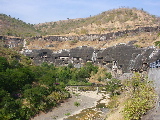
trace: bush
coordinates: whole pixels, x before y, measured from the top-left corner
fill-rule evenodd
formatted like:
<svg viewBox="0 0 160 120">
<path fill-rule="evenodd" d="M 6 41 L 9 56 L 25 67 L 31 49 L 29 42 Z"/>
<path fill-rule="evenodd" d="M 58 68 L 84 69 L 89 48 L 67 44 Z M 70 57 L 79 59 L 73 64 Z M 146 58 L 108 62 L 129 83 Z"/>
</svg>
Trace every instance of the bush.
<svg viewBox="0 0 160 120">
<path fill-rule="evenodd" d="M 109 72 L 108 74 L 108 72 L 104 74 L 106 75 L 105 78 L 111 79 L 112 78 L 112 74 Z"/>
<path fill-rule="evenodd" d="M 64 114 L 67 116 L 72 115 L 69 113 Z"/>
<path fill-rule="evenodd" d="M 118 96 L 114 95 L 116 96 L 112 96 L 110 101 L 109 102 L 107 106 L 109 109 L 113 109 L 118 107 L 119 105 Z"/>
<path fill-rule="evenodd" d="M 9 64 L 6 58 L 2 57 L 0 57 L 0 72 L 5 71 L 9 66 Z"/>
<path fill-rule="evenodd" d="M 99 76 L 98 79 L 99 82 L 103 81 L 102 80 L 101 76 Z"/>
<path fill-rule="evenodd" d="M 49 91 L 44 87 L 36 86 L 38 87 L 36 87 L 29 89 L 25 90 L 24 93 L 24 97 L 27 98 L 28 101 L 36 108 L 38 108 L 40 104 L 38 103 L 45 101 L 45 98 L 48 94 L 49 96 Z"/>
<path fill-rule="evenodd" d="M 106 83 L 106 91 L 111 92 L 111 96 L 116 95 L 120 93 L 120 89 L 122 85 L 120 80 L 116 79 L 112 79 Z"/>
<path fill-rule="evenodd" d="M 132 78 L 132 81 L 131 79 L 129 90 L 131 91 L 130 95 L 132 95 L 128 99 L 125 105 L 123 112 L 124 116 L 126 120 L 139 120 L 143 114 L 145 114 L 147 111 L 148 110 L 152 108 L 154 104 L 155 100 L 155 96 L 154 89 L 152 86 L 151 82 L 150 82 L 143 78 L 138 74 L 136 74 L 136 76 Z"/>
<path fill-rule="evenodd" d="M 80 103 L 78 102 L 74 102 L 74 105 L 78 107 L 79 105 L 80 107 Z"/>
<path fill-rule="evenodd" d="M 160 41 L 156 41 L 155 43 L 154 41 L 155 46 L 156 46 L 160 47 Z"/>
<path fill-rule="evenodd" d="M 71 97 L 70 93 L 65 90 L 65 86 L 68 84 L 73 85 L 91 85 L 86 78 L 90 77 L 91 76 L 91 72 L 96 73 L 98 69 L 99 68 L 95 66 L 90 63 L 88 63 L 83 67 L 79 69 L 78 68 L 74 68 L 72 64 L 68 65 L 68 67 L 56 67 L 52 64 L 43 63 L 41 66 L 30 66 L 23 64 L 19 63 L 17 59 L 12 59 L 8 62 L 6 58 L 0 57 L 0 107 L 0 119 L 5 120 L 17 119 L 21 120 L 25 120 L 29 119 L 39 112 L 39 111 L 43 111 L 48 110 L 53 107 L 57 105 L 65 99 Z M 75 102 L 74 105 L 78 107 L 81 103 Z M 14 57 L 9 57 L 12 58 L 16 58 Z"/>
</svg>

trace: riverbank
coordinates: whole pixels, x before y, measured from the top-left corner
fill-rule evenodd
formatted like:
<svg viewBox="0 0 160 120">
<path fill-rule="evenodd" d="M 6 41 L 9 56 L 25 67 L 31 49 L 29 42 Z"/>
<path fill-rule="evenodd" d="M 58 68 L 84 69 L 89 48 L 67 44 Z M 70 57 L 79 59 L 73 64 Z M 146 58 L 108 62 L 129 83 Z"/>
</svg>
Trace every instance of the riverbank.
<svg viewBox="0 0 160 120">
<path fill-rule="evenodd" d="M 98 95 L 96 91 L 88 91 L 86 92 L 77 92 L 74 94 L 72 94 L 72 98 L 70 98 L 63 103 L 61 103 L 61 105 L 51 110 L 50 112 L 46 113 L 41 113 L 35 117 L 30 120 L 62 120 L 68 117 L 69 116 L 70 116 L 80 113 L 83 109 L 90 108 L 96 106 L 98 100 L 102 99 L 102 98 L 104 94 L 105 93 L 98 93 Z M 80 107 L 79 105 L 78 107 L 74 105 L 74 102 L 76 102 L 80 103 Z M 107 94 L 106 96 L 108 96 Z M 107 103 L 107 100 L 106 101 Z"/>
</svg>

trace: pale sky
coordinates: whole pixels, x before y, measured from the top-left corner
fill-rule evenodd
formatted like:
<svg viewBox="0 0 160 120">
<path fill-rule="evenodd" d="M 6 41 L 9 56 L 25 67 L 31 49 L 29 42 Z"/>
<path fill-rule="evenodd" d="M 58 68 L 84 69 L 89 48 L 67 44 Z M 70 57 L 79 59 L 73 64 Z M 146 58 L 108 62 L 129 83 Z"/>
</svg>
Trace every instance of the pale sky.
<svg viewBox="0 0 160 120">
<path fill-rule="evenodd" d="M 142 9 L 153 15 L 160 16 L 160 0 L 111 0 L 0 0 L 0 13 L 2 13 L 7 15 L 11 15 L 11 17 L 20 18 L 18 19 L 22 20 L 27 23 L 36 24 L 41 23 L 54 21 L 65 20 L 68 18 L 72 19 L 79 18 L 83 18 L 96 15 L 105 11 L 117 8 L 123 7 L 127 7 L 131 8 L 135 7 L 139 9 Z"/>
</svg>

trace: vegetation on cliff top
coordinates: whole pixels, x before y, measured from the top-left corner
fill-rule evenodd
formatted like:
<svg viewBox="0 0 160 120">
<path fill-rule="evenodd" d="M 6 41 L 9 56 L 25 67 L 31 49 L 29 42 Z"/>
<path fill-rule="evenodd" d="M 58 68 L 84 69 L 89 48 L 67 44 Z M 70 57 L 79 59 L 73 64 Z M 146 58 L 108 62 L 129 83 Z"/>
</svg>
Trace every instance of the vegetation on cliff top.
<svg viewBox="0 0 160 120">
<path fill-rule="evenodd" d="M 68 34 L 72 35 L 91 34 L 101 34 L 111 32 L 120 31 L 128 29 L 134 29 L 138 27 L 151 26 L 158 26 L 159 24 L 159 20 L 156 16 L 152 15 L 151 15 L 143 10 L 143 9 L 139 10 L 135 8 L 129 9 L 131 8 L 118 8 L 120 9 L 115 9 L 103 12 L 100 14 L 86 18 L 82 18 L 74 19 L 63 20 L 52 22 L 42 23 L 34 25 L 29 23 L 27 24 L 21 20 L 14 18 L 11 17 L 4 14 L 0 14 L 0 25 L 1 23 L 0 35 L 14 36 L 19 37 L 30 37 L 40 35 L 64 35 Z"/>
<path fill-rule="evenodd" d="M 144 9 L 139 10 L 135 8 L 129 9 L 131 8 L 118 8 L 120 9 L 115 9 L 103 12 L 103 13 L 93 16 L 91 16 L 87 18 L 71 19 L 54 22 L 43 23 L 35 25 L 35 27 L 36 29 L 46 33 L 47 34 L 54 35 L 71 34 L 71 35 L 78 34 L 76 35 L 83 34 L 98 34 L 116 31 L 119 31 L 129 29 L 134 29 L 138 27 L 151 26 L 157 26 L 158 24 L 158 19 L 153 15 L 151 15 L 143 10 Z"/>
</svg>

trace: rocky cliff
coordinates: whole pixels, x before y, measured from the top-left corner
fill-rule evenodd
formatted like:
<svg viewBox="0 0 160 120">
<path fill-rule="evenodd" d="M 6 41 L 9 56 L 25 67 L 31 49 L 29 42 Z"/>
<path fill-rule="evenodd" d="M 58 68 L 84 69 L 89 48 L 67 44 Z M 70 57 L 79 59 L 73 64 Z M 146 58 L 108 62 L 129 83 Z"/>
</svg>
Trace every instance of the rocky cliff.
<svg viewBox="0 0 160 120">
<path fill-rule="evenodd" d="M 55 52 L 52 51 L 48 49 L 32 50 L 27 50 L 22 53 L 29 57 L 33 59 L 36 64 L 40 64 L 44 62 L 52 63 L 56 65 L 61 65 L 66 66 L 69 64 L 73 64 L 77 67 L 80 67 L 87 62 L 92 62 L 99 65 L 109 68 L 113 71 L 119 74 L 120 74 L 133 71 L 140 71 L 138 72 L 146 71 L 150 67 L 150 63 L 154 61 L 159 59 L 160 57 L 159 55 L 160 53 L 159 49 L 151 48 L 153 47 L 142 48 L 138 48 L 130 44 L 120 44 L 115 46 L 104 49 L 95 49 L 91 47 L 83 46 L 75 48 L 68 50 L 62 50 Z"/>
</svg>

